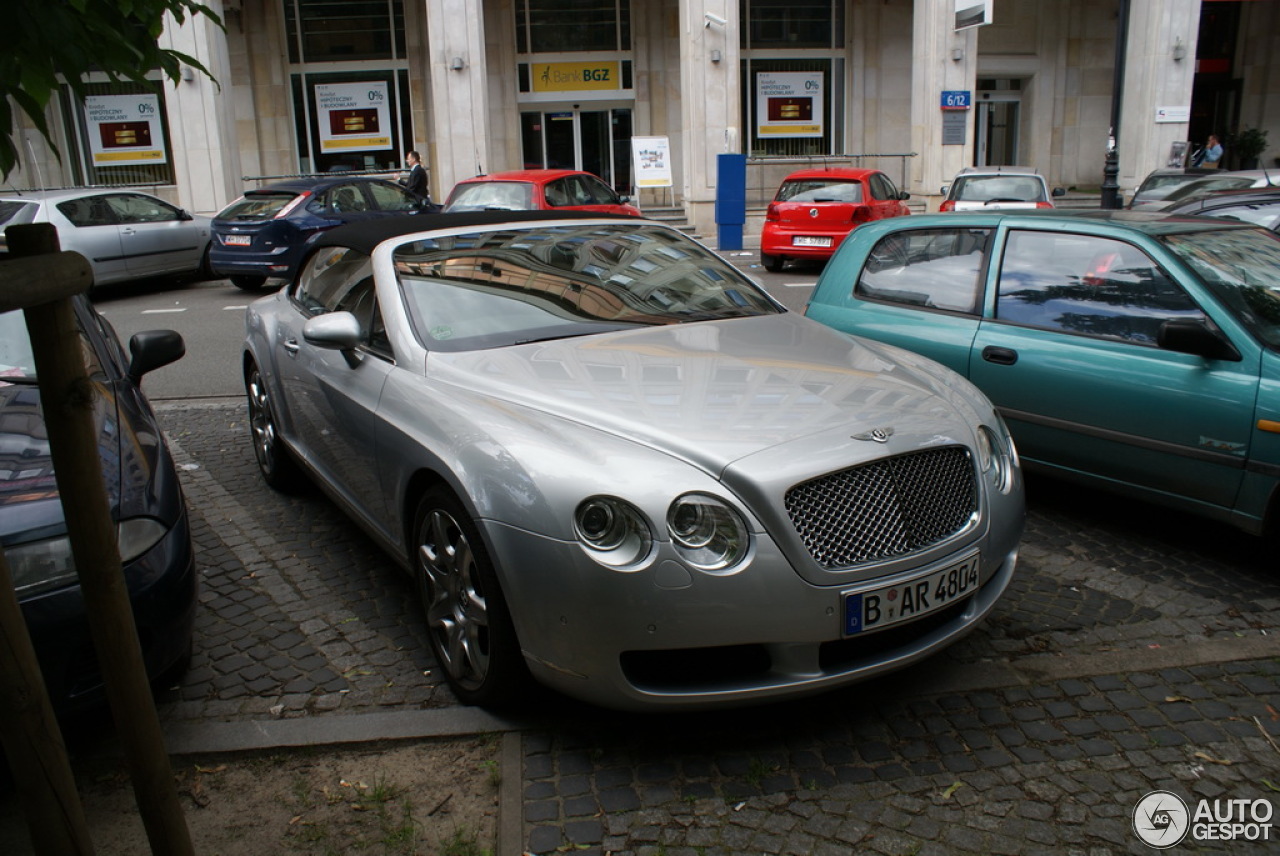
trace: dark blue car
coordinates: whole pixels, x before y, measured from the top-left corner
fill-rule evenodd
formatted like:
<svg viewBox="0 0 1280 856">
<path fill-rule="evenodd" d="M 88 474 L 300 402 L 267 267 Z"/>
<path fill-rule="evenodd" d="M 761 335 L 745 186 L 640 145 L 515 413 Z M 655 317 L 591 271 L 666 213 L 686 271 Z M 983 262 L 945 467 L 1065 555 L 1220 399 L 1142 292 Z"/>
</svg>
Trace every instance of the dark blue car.
<svg viewBox="0 0 1280 856">
<path fill-rule="evenodd" d="M 291 279 L 306 250 L 320 234 L 339 225 L 379 217 L 429 212 L 439 208 L 393 181 L 346 175 L 331 177 L 294 179 L 250 190 L 214 217 L 212 224 L 213 238 L 209 253 L 210 268 L 215 276 L 228 277 L 235 286 L 251 292 L 260 289 L 269 278 Z"/>
<path fill-rule="evenodd" d="M 133 336 L 127 357 L 109 325 L 82 296 L 75 300 L 75 312 L 91 381 L 104 480 L 117 533 L 121 562 L 149 677 L 169 678 L 184 670 L 191 654 L 197 598 L 197 580 L 188 515 L 176 468 L 152 410 L 140 388 L 141 375 L 180 358 L 185 350 L 181 337 L 172 331 L 149 331 Z M 53 467 L 27 328 L 21 311 L 0 313 L 0 539 L 54 708 L 62 714 L 105 704 L 104 689 L 71 550 Z"/>
</svg>

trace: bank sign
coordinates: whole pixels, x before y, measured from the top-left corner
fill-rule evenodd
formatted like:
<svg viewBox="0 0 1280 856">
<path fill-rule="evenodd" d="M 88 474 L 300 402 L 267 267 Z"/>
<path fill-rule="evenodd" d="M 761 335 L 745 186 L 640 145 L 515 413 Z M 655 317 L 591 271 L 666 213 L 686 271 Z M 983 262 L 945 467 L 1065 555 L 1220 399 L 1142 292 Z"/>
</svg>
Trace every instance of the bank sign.
<svg viewBox="0 0 1280 856">
<path fill-rule="evenodd" d="M 551 92 L 616 90 L 622 89 L 619 75 L 620 63 L 616 61 L 599 61 L 595 62 L 553 63 L 534 63 L 530 65 L 532 91 L 536 93 Z"/>
<path fill-rule="evenodd" d="M 391 119 L 388 85 L 384 80 L 358 83 L 318 84 L 314 87 L 315 111 L 318 122 L 321 148 L 326 153 L 350 151 L 384 150 L 392 148 Z"/>
<path fill-rule="evenodd" d="M 822 137 L 824 132 L 823 99 L 824 77 L 822 73 L 797 72 L 758 72 L 756 76 L 756 121 L 758 137 L 800 137 L 805 138 Z"/>
<path fill-rule="evenodd" d="M 131 94 L 127 95 L 93 95 L 85 96 L 83 105 L 90 151 L 94 167 L 166 163 L 164 133 L 160 117 L 159 96 L 152 94 Z"/>
</svg>

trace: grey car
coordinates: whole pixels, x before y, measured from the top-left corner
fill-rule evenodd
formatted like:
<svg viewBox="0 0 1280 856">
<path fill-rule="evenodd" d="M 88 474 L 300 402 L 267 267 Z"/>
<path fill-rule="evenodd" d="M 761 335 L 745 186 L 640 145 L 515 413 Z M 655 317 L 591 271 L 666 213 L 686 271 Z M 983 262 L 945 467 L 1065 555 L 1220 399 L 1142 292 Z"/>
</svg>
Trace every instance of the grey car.
<svg viewBox="0 0 1280 856">
<path fill-rule="evenodd" d="M 954 372 L 908 352 L 839 333 L 783 308 L 726 261 L 678 231 L 651 221 L 554 211 L 425 215 L 340 227 L 322 236 L 290 286 L 249 306 L 243 363 L 253 445 L 261 473 L 270 485 L 289 490 L 307 474 L 411 574 L 425 609 L 430 644 L 453 690 L 463 702 L 492 706 L 521 700 L 531 677 L 576 698 L 619 709 L 714 707 L 819 692 L 912 663 L 960 638 L 990 612 L 1013 575 L 1024 516 L 1022 476 L 1008 431 L 984 396 Z"/>
<path fill-rule="evenodd" d="M 8 193 L 0 196 L 0 231 L 14 224 L 48 222 L 56 226 L 61 250 L 80 252 L 90 262 L 95 286 L 155 276 L 207 272 L 210 237 L 210 218 L 194 215 L 151 194 L 126 188 L 81 188 L 75 189 Z M 0 236 L 0 250 L 7 244 Z"/>
</svg>

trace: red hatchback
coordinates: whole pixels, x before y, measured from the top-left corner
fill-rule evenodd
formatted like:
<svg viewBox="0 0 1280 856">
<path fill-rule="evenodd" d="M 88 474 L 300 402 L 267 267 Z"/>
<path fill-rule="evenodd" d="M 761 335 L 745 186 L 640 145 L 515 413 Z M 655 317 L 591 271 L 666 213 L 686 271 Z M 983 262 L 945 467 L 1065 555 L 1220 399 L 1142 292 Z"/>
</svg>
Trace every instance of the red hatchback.
<svg viewBox="0 0 1280 856">
<path fill-rule="evenodd" d="M 770 272 L 780 271 L 787 260 L 800 259 L 828 259 L 848 233 L 862 223 L 910 214 L 903 201 L 909 198 L 909 193 L 899 191 L 890 179 L 881 171 L 868 169 L 810 169 L 792 173 L 782 183 L 774 199 L 768 207 L 761 238 L 761 263 Z"/>
<path fill-rule="evenodd" d="M 455 185 L 444 206 L 444 212 L 499 210 L 581 210 L 598 212 L 602 214 L 641 216 L 640 210 L 629 204 L 627 197 L 621 197 L 602 180 L 587 172 L 568 170 L 533 169 L 483 175 L 461 181 Z"/>
</svg>

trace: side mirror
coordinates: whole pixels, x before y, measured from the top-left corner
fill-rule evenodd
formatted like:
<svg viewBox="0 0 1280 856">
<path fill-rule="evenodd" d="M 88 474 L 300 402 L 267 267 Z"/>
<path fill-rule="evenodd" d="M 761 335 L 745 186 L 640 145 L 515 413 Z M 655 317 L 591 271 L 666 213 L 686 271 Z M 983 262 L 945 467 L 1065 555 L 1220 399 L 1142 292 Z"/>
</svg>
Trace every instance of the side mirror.
<svg viewBox="0 0 1280 856">
<path fill-rule="evenodd" d="M 1062 187 L 1056 187 L 1052 189 L 1052 197 L 1060 197 L 1065 196 L 1066 190 Z"/>
<path fill-rule="evenodd" d="M 1174 319 L 1163 322 L 1157 335 L 1157 343 L 1160 348 L 1174 352 L 1190 354 L 1212 360 L 1241 361 L 1242 357 L 1235 347 L 1219 332 L 1200 319 Z"/>
<path fill-rule="evenodd" d="M 943 185 L 940 189 L 940 195 L 947 196 L 949 193 L 950 185 Z"/>
<path fill-rule="evenodd" d="M 906 191 L 901 191 L 898 196 L 899 201 L 905 201 L 911 199 L 911 194 Z"/>
<path fill-rule="evenodd" d="M 180 334 L 172 330 L 153 330 L 140 332 L 132 336 L 129 341 L 129 347 L 131 358 L 127 372 L 130 379 L 134 384 L 138 384 L 146 373 L 176 361 L 185 355 L 185 342 Z"/>
<path fill-rule="evenodd" d="M 362 333 L 360 323 L 352 313 L 343 311 L 324 314 L 307 320 L 302 329 L 303 338 L 309 343 L 321 348 L 343 351 L 352 350 L 362 341 Z"/>
<path fill-rule="evenodd" d="M 193 215 L 189 212 L 184 209 L 179 209 L 178 214 L 178 220 L 183 221 L 190 221 L 194 219 Z"/>
</svg>

